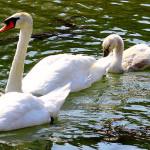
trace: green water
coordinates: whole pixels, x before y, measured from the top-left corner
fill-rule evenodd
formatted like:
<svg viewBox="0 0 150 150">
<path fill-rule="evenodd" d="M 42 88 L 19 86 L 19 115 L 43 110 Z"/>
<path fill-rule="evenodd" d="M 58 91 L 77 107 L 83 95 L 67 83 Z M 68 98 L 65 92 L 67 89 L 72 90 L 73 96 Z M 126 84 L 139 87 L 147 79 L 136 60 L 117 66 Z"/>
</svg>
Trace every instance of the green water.
<svg viewBox="0 0 150 150">
<path fill-rule="evenodd" d="M 57 118 L 55 118 L 55 124 L 51 125 L 47 124 L 8 132 L 0 132 L 0 150 L 21 150 L 25 149 L 36 150 L 47 150 L 51 149 L 56 150 L 91 150 L 95 149 L 100 150 L 123 150 L 130 149 L 128 150 L 150 149 L 150 145 L 148 139 L 140 139 L 136 138 L 131 140 L 129 137 L 115 141 L 108 142 L 104 140 L 102 135 L 94 132 L 94 129 L 98 129 L 112 119 L 116 118 L 120 119 L 114 123 L 114 126 L 123 126 L 129 129 L 135 129 L 139 127 L 150 127 L 150 70 L 145 71 L 126 73 L 118 75 L 108 74 L 102 78 L 102 80 L 94 84 L 89 88 L 77 93 L 70 94 L 63 106 Z M 102 56 L 102 49 L 101 45 L 104 38 L 111 33 L 116 33 L 122 36 L 124 40 L 126 48 L 138 43 L 142 43 L 149 44 L 150 18 L 150 2 L 147 0 L 96 0 L 44 0 L 22 0 L 18 1 L 8 0 L 10 1 L 1 0 L 0 5 L 0 26 L 4 26 L 4 20 L 11 15 L 17 12 L 24 11 L 30 13 L 34 20 L 34 27 L 33 34 L 49 32 L 53 33 L 53 36 L 38 38 L 31 38 L 25 63 L 25 74 L 41 59 L 49 55 L 64 53 L 79 54 L 83 54 L 92 56 L 98 58 Z M 0 41 L 0 90 L 4 92 L 11 64 L 16 48 L 17 40 L 13 39 L 8 39 Z M 0 33 L 0 38 L 5 38 L 18 35 L 19 31 L 14 29 L 4 33 Z"/>
</svg>

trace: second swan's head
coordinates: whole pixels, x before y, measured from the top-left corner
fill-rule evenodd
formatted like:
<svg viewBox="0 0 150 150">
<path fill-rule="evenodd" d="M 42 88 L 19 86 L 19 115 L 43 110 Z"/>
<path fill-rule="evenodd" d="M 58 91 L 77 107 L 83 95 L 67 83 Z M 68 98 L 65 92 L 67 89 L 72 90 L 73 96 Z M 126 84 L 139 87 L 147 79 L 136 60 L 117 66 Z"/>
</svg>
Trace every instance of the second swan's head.
<svg viewBox="0 0 150 150">
<path fill-rule="evenodd" d="M 108 56 L 111 51 L 113 51 L 113 49 L 117 47 L 119 42 L 123 40 L 122 39 L 119 35 L 115 34 L 112 34 L 108 36 L 104 39 L 102 46 L 103 48 L 103 57 L 104 57 Z"/>
<path fill-rule="evenodd" d="M 28 28 L 32 28 L 33 24 L 33 22 L 32 18 L 29 14 L 25 12 L 20 12 L 22 13 L 17 13 L 11 16 L 5 20 L 5 26 L 0 29 L 0 32 L 3 32 L 13 28 L 17 28 L 21 29 Z"/>
</svg>

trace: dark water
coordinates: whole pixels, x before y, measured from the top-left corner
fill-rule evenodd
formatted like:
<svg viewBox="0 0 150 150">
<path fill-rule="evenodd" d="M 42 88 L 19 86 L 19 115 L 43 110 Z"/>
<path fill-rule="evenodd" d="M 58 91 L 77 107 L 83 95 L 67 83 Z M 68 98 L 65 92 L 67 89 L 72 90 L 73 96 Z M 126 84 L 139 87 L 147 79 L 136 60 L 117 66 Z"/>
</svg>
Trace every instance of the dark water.
<svg viewBox="0 0 150 150">
<path fill-rule="evenodd" d="M 116 141 L 105 141 L 101 133 L 96 133 L 94 129 L 99 129 L 106 124 L 112 119 L 117 118 L 119 121 L 114 122 L 114 126 L 122 126 L 128 129 L 136 129 L 140 127 L 145 128 L 150 126 L 150 70 L 128 73 L 126 73 L 119 75 L 108 74 L 100 81 L 94 84 L 89 88 L 80 92 L 70 94 L 63 106 L 54 125 L 47 124 L 18 130 L 9 132 L 4 132 L 0 133 L 0 150 L 20 150 L 24 149 L 41 150 L 41 149 L 66 150 L 70 149 L 73 150 L 91 150 L 95 149 L 100 150 L 124 150 L 128 149 L 133 150 L 146 149 L 150 149 L 150 145 L 148 140 L 143 138 L 130 138 L 130 136 Z M 70 1 L 66 0 L 22 0 L 18 1 L 8 0 L 10 1 L 1 0 L 0 19 L 0 26 L 4 25 L 4 20 L 14 13 L 22 11 L 30 13 L 34 20 L 34 28 L 33 33 L 36 34 L 48 32 L 52 33 L 52 36 L 39 38 L 32 38 L 29 44 L 25 65 L 25 74 L 41 59 L 46 56 L 61 53 L 84 54 L 98 58 L 102 56 L 102 49 L 101 45 L 104 38 L 111 33 L 116 33 L 122 36 L 124 40 L 126 48 L 138 43 L 144 43 L 149 44 L 150 18 L 150 2 L 147 0 L 113 0 L 115 1 L 109 0 L 74 0 Z M 4 92 L 11 64 L 16 48 L 17 40 L 13 39 L 8 39 L 0 41 L 0 90 Z M 17 35 L 19 31 L 15 29 L 0 34 L 0 38 L 5 38 Z"/>
</svg>

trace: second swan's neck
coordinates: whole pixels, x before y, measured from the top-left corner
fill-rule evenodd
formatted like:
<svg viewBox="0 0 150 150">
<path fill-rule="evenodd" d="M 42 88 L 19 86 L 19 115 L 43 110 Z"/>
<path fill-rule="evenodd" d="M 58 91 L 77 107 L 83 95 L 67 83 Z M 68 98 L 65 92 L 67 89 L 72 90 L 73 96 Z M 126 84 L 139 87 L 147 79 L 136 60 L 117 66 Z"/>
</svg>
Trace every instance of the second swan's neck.
<svg viewBox="0 0 150 150">
<path fill-rule="evenodd" d="M 117 64 L 122 66 L 122 58 L 123 54 L 124 46 L 123 42 L 120 40 L 118 40 L 118 44 L 114 50 L 113 53 L 113 64 L 114 62 L 117 66 Z"/>
<path fill-rule="evenodd" d="M 10 72 L 7 84 L 5 91 L 6 93 L 11 92 L 22 92 L 22 88 L 21 90 L 22 85 L 22 81 L 24 69 L 24 63 L 26 55 L 27 49 L 28 44 L 31 36 L 32 30 L 32 26 L 31 28 L 23 29 L 20 30 L 19 40 L 18 42 L 16 51 Z"/>
<path fill-rule="evenodd" d="M 124 72 L 124 70 L 122 66 L 122 60 L 124 48 L 124 44 L 122 39 L 118 38 L 117 39 L 117 43 L 118 43 L 116 47 L 114 48 L 113 53 L 113 58 L 110 66 L 107 70 L 107 72 L 120 73 Z"/>
</svg>

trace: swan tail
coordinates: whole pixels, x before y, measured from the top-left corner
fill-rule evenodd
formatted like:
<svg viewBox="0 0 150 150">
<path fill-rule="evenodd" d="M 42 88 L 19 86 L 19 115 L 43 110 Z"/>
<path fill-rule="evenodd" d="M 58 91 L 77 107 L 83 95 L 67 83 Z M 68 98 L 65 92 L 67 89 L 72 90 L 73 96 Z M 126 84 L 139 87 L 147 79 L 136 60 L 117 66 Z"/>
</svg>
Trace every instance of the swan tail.
<svg viewBox="0 0 150 150">
<path fill-rule="evenodd" d="M 71 87 L 71 83 L 66 84 L 64 87 L 62 87 L 58 88 L 54 90 L 48 94 L 40 97 L 43 102 L 44 102 L 44 106 L 46 107 L 47 111 L 51 112 L 50 113 L 50 116 L 53 117 L 57 116 L 58 113 L 62 105 L 65 101 L 65 100 L 69 94 L 71 90 L 70 85 Z"/>
<path fill-rule="evenodd" d="M 91 71 L 93 71 L 99 73 L 99 75 L 102 74 L 103 75 L 108 67 L 109 67 L 110 64 L 112 59 L 112 55 L 110 55 L 106 57 L 103 57 L 97 60 L 95 64 L 91 67 Z"/>
<path fill-rule="evenodd" d="M 106 70 L 109 66 L 111 62 L 112 58 L 112 56 L 110 55 L 106 57 L 103 57 L 97 60 L 94 65 L 90 68 L 92 76 L 95 77 L 92 79 L 92 83 L 99 81 L 105 73 Z"/>
</svg>

